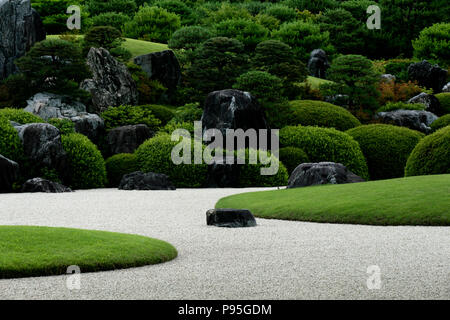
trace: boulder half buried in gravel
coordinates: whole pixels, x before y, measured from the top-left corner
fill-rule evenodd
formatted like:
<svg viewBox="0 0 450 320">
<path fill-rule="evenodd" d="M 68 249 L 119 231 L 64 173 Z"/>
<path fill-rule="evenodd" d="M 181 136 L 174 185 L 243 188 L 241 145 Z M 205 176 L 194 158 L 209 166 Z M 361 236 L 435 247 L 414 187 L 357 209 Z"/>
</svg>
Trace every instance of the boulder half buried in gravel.
<svg viewBox="0 0 450 320">
<path fill-rule="evenodd" d="M 73 191 L 69 188 L 59 183 L 40 178 L 34 178 L 25 182 L 22 187 L 22 192 L 29 193 L 35 193 L 39 192 L 46 193 L 56 193 L 71 192 Z"/>
<path fill-rule="evenodd" d="M 15 182 L 18 177 L 19 173 L 19 165 L 15 162 L 1 155 L 0 156 L 0 193 L 11 192 L 13 183 Z"/>
<path fill-rule="evenodd" d="M 154 173 L 151 172 L 145 173 L 138 171 L 123 176 L 119 186 L 119 190 L 175 190 L 175 186 L 171 183 L 168 176 L 164 174 Z"/>
<path fill-rule="evenodd" d="M 299 165 L 292 173 L 289 179 L 287 188 L 293 188 L 327 184 L 340 184 L 349 183 L 364 182 L 365 180 L 347 169 L 345 166 L 339 163 L 329 162 L 322 162 L 318 163 L 304 163 Z"/>
<path fill-rule="evenodd" d="M 245 227 L 253 227 L 257 225 L 254 217 L 249 210 L 229 209 L 211 209 L 206 212 L 207 221 L 207 225 L 215 226 L 220 227 L 234 228 Z"/>
</svg>

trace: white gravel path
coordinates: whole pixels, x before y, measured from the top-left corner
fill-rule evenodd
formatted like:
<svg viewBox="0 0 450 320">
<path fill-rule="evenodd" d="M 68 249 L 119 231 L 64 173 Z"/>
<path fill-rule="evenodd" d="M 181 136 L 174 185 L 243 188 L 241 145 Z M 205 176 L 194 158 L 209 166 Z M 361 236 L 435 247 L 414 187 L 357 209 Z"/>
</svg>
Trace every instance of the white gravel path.
<svg viewBox="0 0 450 320">
<path fill-rule="evenodd" d="M 18 194 L 0 195 L 0 225 L 42 225 L 104 230 L 145 235 L 168 241 L 178 249 L 179 255 L 174 261 L 158 265 L 117 271 L 81 274 L 81 290 L 67 290 L 65 276 L 0 280 L 0 299 L 450 299 L 450 227 L 383 227 L 308 223 L 258 219 L 256 228 L 228 229 L 206 226 L 205 213 L 220 197 L 251 190 L 216 189 L 136 192 L 103 189 L 62 194 Z M 367 268 L 375 264 L 381 269 L 381 289 L 369 290 L 366 285 L 368 277 Z"/>
</svg>

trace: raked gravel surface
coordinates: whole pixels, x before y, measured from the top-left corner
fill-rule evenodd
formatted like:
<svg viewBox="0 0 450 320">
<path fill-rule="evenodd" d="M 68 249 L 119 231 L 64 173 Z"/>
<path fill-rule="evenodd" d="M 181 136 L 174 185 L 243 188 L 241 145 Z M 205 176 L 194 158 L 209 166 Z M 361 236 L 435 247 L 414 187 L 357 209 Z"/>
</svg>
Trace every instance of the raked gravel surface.
<svg viewBox="0 0 450 320">
<path fill-rule="evenodd" d="M 450 227 L 392 227 L 326 224 L 257 219 L 258 226 L 253 228 L 229 229 L 206 226 L 206 213 L 221 197 L 256 189 L 215 189 L 164 191 L 121 191 L 110 189 L 101 189 L 61 194 L 16 194 L 0 195 L 0 225 L 38 225 L 103 230 L 144 235 L 168 241 L 177 248 L 179 255 L 176 259 L 162 264 L 130 269 L 81 274 L 81 290 L 69 290 L 66 285 L 67 275 L 59 276 L 0 280 L 0 299 L 450 299 Z M 377 276 L 367 272 L 369 266 L 378 266 L 380 273 L 380 289 L 368 289 L 368 278 Z"/>
</svg>

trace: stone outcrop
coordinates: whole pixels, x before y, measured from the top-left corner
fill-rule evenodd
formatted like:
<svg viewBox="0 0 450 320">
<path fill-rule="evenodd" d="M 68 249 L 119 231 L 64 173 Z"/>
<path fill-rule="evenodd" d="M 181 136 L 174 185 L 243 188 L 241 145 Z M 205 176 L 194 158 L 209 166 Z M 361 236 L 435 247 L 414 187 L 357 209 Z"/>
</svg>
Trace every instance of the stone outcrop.
<svg viewBox="0 0 450 320">
<path fill-rule="evenodd" d="M 175 186 L 171 183 L 168 176 L 164 174 L 154 173 L 151 172 L 145 173 L 138 171 L 123 176 L 119 186 L 119 190 L 175 190 Z"/>
<path fill-rule="evenodd" d="M 0 0 L 0 81 L 17 71 L 14 61 L 22 56 L 38 41 L 44 40 L 46 36 L 40 16 L 35 10 L 31 8 L 31 0 Z"/>
<path fill-rule="evenodd" d="M 408 68 L 408 75 L 409 79 L 417 81 L 420 86 L 433 89 L 433 93 L 440 93 L 443 87 L 446 83 L 447 75 L 447 70 L 441 68 L 437 65 L 433 65 L 424 59 L 423 61 L 416 63 L 411 64 Z"/>
<path fill-rule="evenodd" d="M 430 112 L 419 110 L 394 110 L 396 111 L 385 112 L 381 112 L 376 115 L 376 118 L 380 119 L 383 123 L 396 125 L 427 133 L 431 132 L 430 124 L 438 118 L 435 114 Z"/>
<path fill-rule="evenodd" d="M 328 61 L 327 56 L 325 51 L 321 49 L 316 49 L 311 52 L 309 61 L 308 62 L 308 66 L 309 74 L 312 76 L 319 78 L 325 79 L 326 77 L 326 72 L 330 65 Z"/>
<path fill-rule="evenodd" d="M 46 193 L 56 193 L 71 192 L 73 191 L 69 188 L 59 183 L 40 178 L 34 178 L 28 180 L 23 184 L 21 192 L 28 193 L 35 193 L 39 192 Z"/>
<path fill-rule="evenodd" d="M 424 105 L 425 107 L 425 111 L 427 111 L 433 113 L 437 115 L 443 115 L 441 112 L 441 108 L 439 100 L 433 95 L 428 94 L 424 92 L 423 92 L 418 95 L 408 100 L 409 105 L 410 104 L 415 104 L 419 103 Z"/>
<path fill-rule="evenodd" d="M 147 125 L 143 124 L 139 124 L 137 125 L 129 125 L 115 128 L 109 131 L 106 137 L 106 141 L 110 155 L 122 153 L 133 153 L 141 144 L 154 135 L 154 133 L 149 129 Z"/>
</svg>

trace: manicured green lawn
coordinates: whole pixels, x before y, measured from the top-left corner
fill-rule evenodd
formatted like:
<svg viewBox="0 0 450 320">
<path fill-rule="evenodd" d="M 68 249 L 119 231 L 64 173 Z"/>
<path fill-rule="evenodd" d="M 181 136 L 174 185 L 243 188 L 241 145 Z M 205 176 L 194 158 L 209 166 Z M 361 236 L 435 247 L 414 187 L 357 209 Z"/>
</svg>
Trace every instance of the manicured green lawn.
<svg viewBox="0 0 450 320">
<path fill-rule="evenodd" d="M 450 174 L 445 175 L 423 176 L 352 184 L 312 186 L 313 187 L 247 193 L 230 196 L 222 199 L 216 204 L 216 208 L 231 208 L 248 209 L 256 216 L 262 218 L 334 223 L 382 225 L 441 225 L 450 226 Z"/>
<path fill-rule="evenodd" d="M 327 83 L 331 83 L 331 81 L 314 77 L 310 76 L 308 76 L 307 79 L 307 81 L 313 89 L 318 89 L 321 84 Z"/>
<path fill-rule="evenodd" d="M 80 266 L 81 273 L 135 267 L 165 262 L 174 259 L 177 255 L 176 249 L 167 242 L 142 236 L 109 232 L 60 228 L 19 226 L 0 226 L 0 278 L 10 278 L 57 275 L 66 274 L 67 267 L 73 265 Z"/>
</svg>

